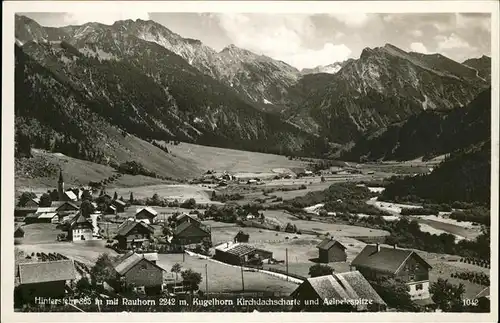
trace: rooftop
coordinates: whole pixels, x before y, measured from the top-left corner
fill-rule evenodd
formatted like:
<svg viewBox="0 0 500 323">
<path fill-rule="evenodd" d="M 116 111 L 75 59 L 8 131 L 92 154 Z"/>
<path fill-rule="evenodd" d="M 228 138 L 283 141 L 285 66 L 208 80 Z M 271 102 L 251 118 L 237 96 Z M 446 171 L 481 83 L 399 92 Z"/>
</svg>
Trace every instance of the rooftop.
<svg viewBox="0 0 500 323">
<path fill-rule="evenodd" d="M 20 284 L 26 284 L 47 282 L 76 279 L 76 273 L 74 265 L 71 260 L 59 260 L 61 261 L 40 262 L 22 263 L 18 265 Z"/>
<path fill-rule="evenodd" d="M 317 248 L 325 250 L 329 250 L 331 248 L 335 245 L 337 245 L 343 249 L 345 250 L 346 248 L 345 246 L 336 240 L 328 238 L 326 238 L 319 244 L 318 244 Z"/>
<path fill-rule="evenodd" d="M 393 274 L 397 273 L 403 264 L 413 255 L 418 258 L 423 264 L 429 268 L 433 268 L 413 250 L 410 250 L 395 248 L 380 247 L 380 251 L 377 251 L 377 245 L 366 245 L 364 249 L 357 256 L 350 265 L 370 268 L 379 271 Z"/>
<path fill-rule="evenodd" d="M 217 250 L 231 254 L 238 256 L 243 256 L 255 250 L 256 250 L 256 248 L 247 244 L 239 243 L 228 242 L 217 246 L 214 248 Z"/>
<path fill-rule="evenodd" d="M 129 251 L 118 258 L 114 263 L 114 267 L 117 273 L 121 275 L 125 274 L 132 268 L 142 260 L 145 260 L 149 262 L 159 269 L 163 270 L 162 268 L 156 265 L 152 261 L 157 260 L 157 253 L 151 254 L 138 254 L 132 251 Z M 156 255 L 156 259 L 154 259 L 153 255 Z"/>
<path fill-rule="evenodd" d="M 154 233 L 154 228 L 147 224 L 141 221 L 127 220 L 126 220 L 119 226 L 117 232 L 117 236 L 125 236 L 134 228 L 138 225 L 143 227 L 152 233 L 153 231 Z"/>
<path fill-rule="evenodd" d="M 356 300 L 363 299 L 370 300 L 377 304 L 386 305 L 386 304 L 369 283 L 362 275 L 359 271 L 351 271 L 353 272 L 348 272 L 311 278 L 308 278 L 307 281 L 315 291 L 321 299 Z"/>
<path fill-rule="evenodd" d="M 136 214 L 142 212 L 140 211 L 145 211 L 151 214 L 156 216 L 158 213 L 157 211 L 150 207 L 146 207 L 142 208 L 138 208 L 136 211 Z"/>
</svg>

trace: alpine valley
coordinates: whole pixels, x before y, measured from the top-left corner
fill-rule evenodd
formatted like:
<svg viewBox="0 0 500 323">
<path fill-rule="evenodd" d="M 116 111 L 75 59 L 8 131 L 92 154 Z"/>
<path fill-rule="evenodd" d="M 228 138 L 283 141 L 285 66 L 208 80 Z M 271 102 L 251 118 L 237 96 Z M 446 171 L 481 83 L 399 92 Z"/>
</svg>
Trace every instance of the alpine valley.
<svg viewBox="0 0 500 323">
<path fill-rule="evenodd" d="M 131 136 L 148 144 L 154 140 L 175 140 L 205 145 L 281 154 L 322 157 L 343 156 L 358 159 L 362 156 L 378 159 L 406 159 L 436 153 L 447 153 L 446 149 L 436 146 L 419 149 L 415 154 L 389 153 L 385 151 L 403 151 L 408 142 L 392 135 L 391 140 L 378 140 L 372 153 L 369 142 L 416 125 L 424 128 L 426 119 L 431 119 L 434 129 L 444 123 L 448 129 L 470 117 L 454 110 L 465 109 L 482 92 L 490 87 L 491 59 L 485 56 L 460 63 L 438 54 L 428 55 L 404 51 L 390 44 L 381 47 L 364 49 L 359 58 L 301 71 L 283 62 L 231 45 L 218 52 L 194 39 L 184 38 L 154 21 L 132 20 L 118 21 L 112 25 L 89 23 L 80 26 L 44 27 L 28 17 L 17 15 L 15 29 L 16 87 L 16 153 L 21 154 L 32 147 L 62 152 L 70 156 L 98 162 L 122 162 L 125 154 L 121 137 Z M 449 118 L 443 117 L 448 113 L 454 114 Z"/>
</svg>

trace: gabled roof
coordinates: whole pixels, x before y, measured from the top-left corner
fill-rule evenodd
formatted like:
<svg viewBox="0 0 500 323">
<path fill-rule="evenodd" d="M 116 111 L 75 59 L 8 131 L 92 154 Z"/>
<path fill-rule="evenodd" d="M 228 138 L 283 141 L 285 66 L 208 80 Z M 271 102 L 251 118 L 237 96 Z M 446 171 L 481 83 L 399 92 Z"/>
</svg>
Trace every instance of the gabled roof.
<svg viewBox="0 0 500 323">
<path fill-rule="evenodd" d="M 80 211 L 76 216 L 71 219 L 71 223 L 70 226 L 72 229 L 75 225 L 80 224 L 84 224 L 92 228 L 93 228 L 93 225 L 87 217 L 86 219 Z"/>
<path fill-rule="evenodd" d="M 353 272 L 348 272 L 311 278 L 308 278 L 306 282 L 310 285 L 321 299 L 353 300 L 358 300 L 363 299 L 370 300 L 377 304 L 386 305 L 386 304 L 369 283 L 362 275 L 359 271 L 351 271 Z"/>
<path fill-rule="evenodd" d="M 150 207 L 143 207 L 145 208 L 140 208 L 136 210 L 136 214 L 140 213 L 140 212 L 144 211 L 151 214 L 151 215 L 155 216 L 159 213 L 157 211 Z"/>
<path fill-rule="evenodd" d="M 39 214 L 38 218 L 41 219 L 51 219 L 55 217 L 56 215 L 57 217 L 57 212 L 46 212 L 48 213 L 43 213 Z"/>
<path fill-rule="evenodd" d="M 79 208 L 77 205 L 69 201 L 66 201 L 64 202 L 59 205 L 58 205 L 56 210 L 58 210 L 62 207 L 66 205 L 68 205 L 72 207 L 76 210 L 80 209 Z"/>
<path fill-rule="evenodd" d="M 109 209 L 115 210 L 116 212 L 116 206 L 112 205 L 109 205 L 108 208 Z"/>
<path fill-rule="evenodd" d="M 317 248 L 325 250 L 330 250 L 328 249 L 332 248 L 335 244 L 344 250 L 347 248 L 345 246 L 336 240 L 332 239 L 326 238 L 319 244 L 318 244 Z"/>
<path fill-rule="evenodd" d="M 68 191 L 64 192 L 64 193 L 68 198 L 72 200 L 76 200 L 78 199 L 74 192 L 72 191 Z"/>
<path fill-rule="evenodd" d="M 69 260 L 59 260 L 61 261 L 40 262 L 22 263 L 18 265 L 20 284 L 26 284 L 47 282 L 76 279 L 76 273 L 73 261 Z"/>
<path fill-rule="evenodd" d="M 205 226 L 188 222 L 184 222 L 175 227 L 174 234 L 174 235 L 178 235 L 182 233 L 184 231 L 193 226 L 206 233 L 210 233 Z"/>
<path fill-rule="evenodd" d="M 119 236 L 127 236 L 130 231 L 137 226 L 137 225 L 142 226 L 148 230 L 152 233 L 154 232 L 154 228 L 147 224 L 141 221 L 127 220 L 126 220 L 119 226 L 116 235 Z"/>
<path fill-rule="evenodd" d="M 115 200 L 111 203 L 115 203 L 118 204 L 122 206 L 126 206 L 126 203 L 123 201 L 116 199 L 118 200 Z"/>
<path fill-rule="evenodd" d="M 380 272 L 395 274 L 399 271 L 403 264 L 412 256 L 417 257 L 427 268 L 433 268 L 413 250 L 410 250 L 395 248 L 380 247 L 380 251 L 377 252 L 377 246 L 373 245 L 366 245 L 365 247 L 351 263 L 352 266 L 356 266 L 370 268 Z"/>
<path fill-rule="evenodd" d="M 142 261 L 146 261 L 156 267 L 163 271 L 164 269 L 147 259 L 147 257 L 143 254 L 138 254 L 132 251 L 130 251 L 125 254 L 117 259 L 113 265 L 116 271 L 120 275 L 124 275 L 137 264 Z"/>
</svg>

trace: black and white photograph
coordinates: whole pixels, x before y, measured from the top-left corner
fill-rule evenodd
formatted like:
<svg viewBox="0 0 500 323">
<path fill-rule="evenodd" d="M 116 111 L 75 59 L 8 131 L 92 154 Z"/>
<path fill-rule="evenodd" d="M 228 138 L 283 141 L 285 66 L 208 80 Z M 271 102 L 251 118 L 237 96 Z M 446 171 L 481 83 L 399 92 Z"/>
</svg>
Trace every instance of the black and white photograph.
<svg viewBox="0 0 500 323">
<path fill-rule="evenodd" d="M 97 2 L 74 2 L 75 8 L 59 2 L 17 2 L 9 5 L 9 42 L 4 41 L 3 54 L 12 58 L 4 73 L 10 74 L 12 91 L 2 110 L 2 179 L 2 211 L 2 293 L 11 298 L 7 310 L 21 320 L 28 313 L 195 313 L 282 313 L 301 316 L 313 312 L 333 312 L 322 318 L 332 321 L 335 315 L 367 313 L 407 315 L 409 321 L 424 315 L 466 315 L 471 322 L 498 320 L 498 47 L 498 3 L 488 1 L 466 2 L 430 12 L 422 0 L 423 11 L 393 11 L 398 1 L 382 2 L 376 11 L 342 11 L 338 5 L 326 2 L 324 11 L 304 12 L 290 10 L 301 2 L 276 2 L 273 11 L 263 2 L 232 11 L 202 2 L 183 11 L 181 5 L 130 1 L 102 10 Z M 4 265 L 4 253 L 13 257 Z"/>
</svg>

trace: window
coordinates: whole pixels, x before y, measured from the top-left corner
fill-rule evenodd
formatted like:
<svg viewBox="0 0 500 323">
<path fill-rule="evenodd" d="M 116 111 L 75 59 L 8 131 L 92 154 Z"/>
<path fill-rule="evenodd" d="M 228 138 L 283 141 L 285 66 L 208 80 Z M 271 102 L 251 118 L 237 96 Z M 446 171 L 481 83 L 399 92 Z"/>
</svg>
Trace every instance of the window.
<svg viewBox="0 0 500 323">
<path fill-rule="evenodd" d="M 416 287 L 417 292 L 419 290 L 423 290 L 423 284 L 419 283 L 421 284 L 417 284 Z"/>
</svg>

